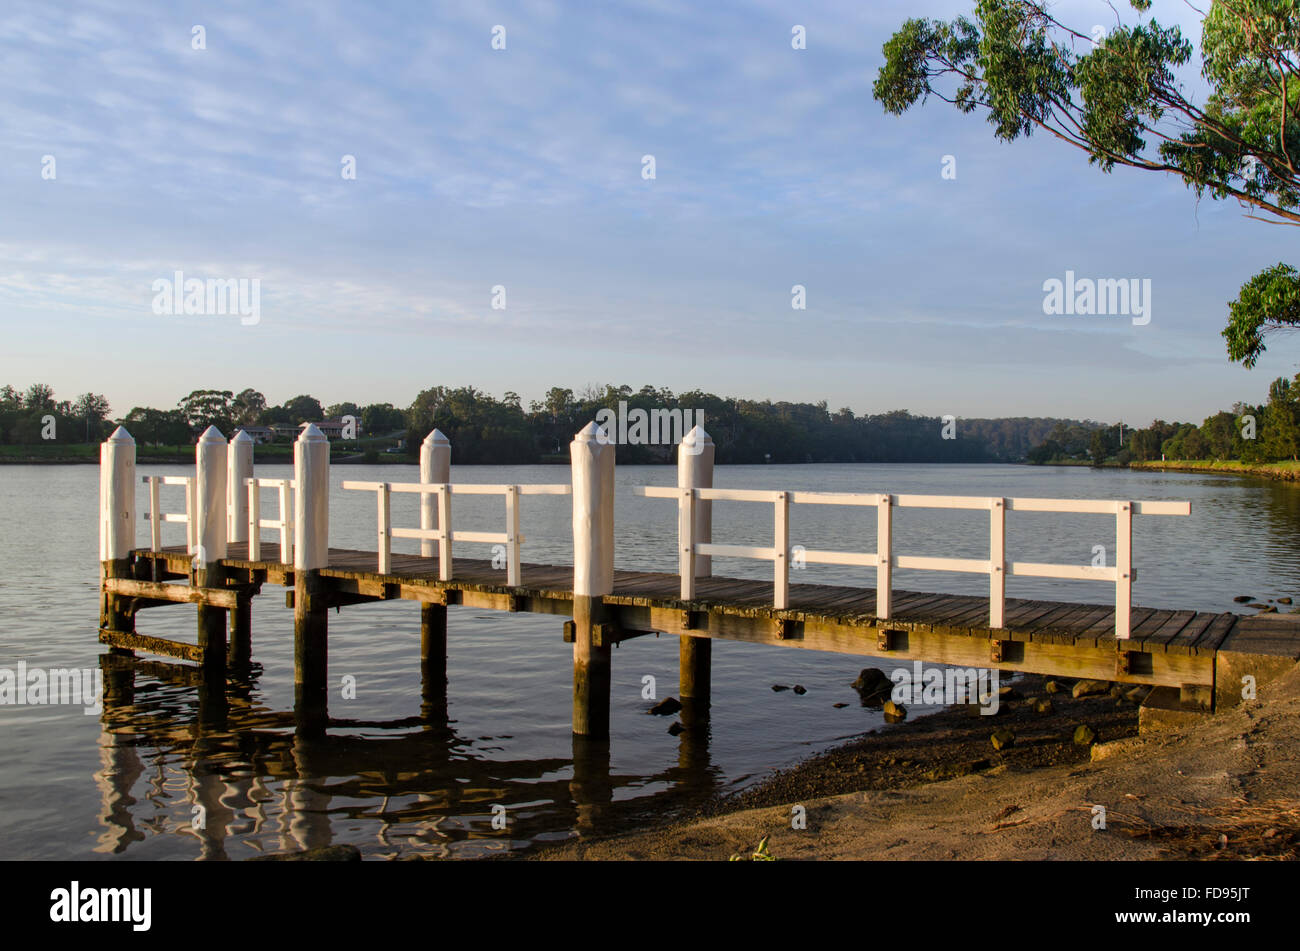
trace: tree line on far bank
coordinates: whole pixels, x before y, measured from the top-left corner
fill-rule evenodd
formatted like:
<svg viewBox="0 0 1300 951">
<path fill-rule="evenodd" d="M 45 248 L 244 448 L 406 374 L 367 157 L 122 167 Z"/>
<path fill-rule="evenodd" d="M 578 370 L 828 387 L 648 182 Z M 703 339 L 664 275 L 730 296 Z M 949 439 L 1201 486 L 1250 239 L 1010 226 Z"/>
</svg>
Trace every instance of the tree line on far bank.
<svg viewBox="0 0 1300 951">
<path fill-rule="evenodd" d="M 553 386 L 541 400 L 526 404 L 513 391 L 497 397 L 471 386 L 424 389 L 404 410 L 387 403 L 364 405 L 348 402 L 326 405 L 306 394 L 272 406 L 258 390 L 194 390 L 172 408 L 136 407 L 114 419 L 104 396 L 88 393 L 73 401 L 58 401 L 49 385 L 36 384 L 21 392 L 11 386 L 0 387 L 0 444 L 91 443 L 102 441 L 118 423 L 125 426 L 141 446 L 188 446 L 211 424 L 231 436 L 239 426 L 290 425 L 351 415 L 359 422 L 360 439 L 347 445 L 373 453 L 381 442 L 387 448 L 404 439 L 408 456 L 416 459 L 420 442 L 435 427 L 451 439 L 455 460 L 465 464 L 524 464 L 566 458 L 571 438 L 603 410 L 616 418 L 635 419 L 637 410 L 677 410 L 688 426 L 702 414 L 704 425 L 716 444 L 718 463 L 1019 462 L 1055 431 L 1099 427 L 1098 423 L 1035 417 L 972 419 L 915 415 L 902 409 L 873 415 L 857 415 L 847 407 L 831 412 L 826 402 L 802 403 L 747 400 L 697 391 L 675 394 L 665 388 L 605 385 L 581 391 Z M 618 461 L 624 464 L 673 462 L 676 449 L 663 439 L 657 444 L 618 443 Z"/>
<path fill-rule="evenodd" d="M 1200 423 L 1154 421 L 1146 428 L 1120 430 L 1120 426 L 1058 424 L 1044 441 L 1030 450 L 1026 459 L 1035 465 L 1088 462 L 1095 466 L 1161 460 L 1200 461 L 1236 461 L 1253 465 L 1289 460 L 1300 461 L 1300 373 L 1294 379 L 1278 378 L 1270 386 L 1267 402 L 1259 406 L 1238 401 L 1230 410 L 1221 410 Z"/>
</svg>

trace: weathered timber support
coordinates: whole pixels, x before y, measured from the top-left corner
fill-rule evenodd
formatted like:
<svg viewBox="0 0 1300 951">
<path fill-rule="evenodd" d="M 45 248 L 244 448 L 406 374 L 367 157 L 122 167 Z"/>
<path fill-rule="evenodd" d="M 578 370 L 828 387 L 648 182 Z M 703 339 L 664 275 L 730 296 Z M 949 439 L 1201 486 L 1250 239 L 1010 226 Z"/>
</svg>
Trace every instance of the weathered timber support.
<svg viewBox="0 0 1300 951">
<path fill-rule="evenodd" d="M 708 718 L 711 689 L 711 641 L 707 638 L 684 635 L 679 638 L 679 684 L 684 724 L 689 727 Z M 697 425 L 683 438 L 678 448 L 678 488 L 712 488 L 715 452 L 714 442 L 702 426 Z M 692 545 L 711 542 L 711 500 L 697 500 L 693 508 Z M 698 554 L 694 559 L 696 577 L 711 577 L 711 556 Z"/>
<path fill-rule="evenodd" d="M 574 734 L 598 740 L 608 739 L 611 666 L 610 644 L 597 642 L 595 625 L 605 622 L 605 609 L 602 598 L 613 591 L 614 495 L 614 447 L 606 433 L 593 422 L 583 429 L 571 443 L 574 555 L 573 728 Z"/>
<path fill-rule="evenodd" d="M 328 601 L 320 570 L 328 565 L 329 442 L 315 425 L 308 425 L 295 443 L 294 548 L 294 608 L 295 710 L 301 729 L 308 734 L 323 732 L 327 715 L 328 640 Z"/>
<path fill-rule="evenodd" d="M 220 563 L 227 555 L 228 525 L 228 443 L 223 434 L 214 426 L 210 426 L 199 439 L 196 447 L 195 518 L 194 535 L 197 548 L 192 552 L 195 586 L 201 588 L 221 588 L 224 582 L 224 574 Z M 203 655 L 202 666 L 210 674 L 224 678 L 227 647 L 227 609 L 202 599 L 198 604 L 198 643 Z"/>
<path fill-rule="evenodd" d="M 421 673 L 422 717 L 431 720 L 446 720 L 447 683 L 447 606 L 442 604 L 421 603 Z"/>
<path fill-rule="evenodd" d="M 132 577 L 131 555 L 136 539 L 135 499 L 136 455 L 136 442 L 123 427 L 119 427 L 100 447 L 100 555 L 102 579 L 127 579 Z M 100 629 L 127 632 L 134 632 L 134 616 L 124 598 L 107 590 L 101 584 Z"/>
<path fill-rule="evenodd" d="M 711 700 L 711 667 L 712 639 L 683 635 L 679 639 L 679 686 L 680 698 L 683 708 L 683 724 L 689 726 L 708 719 Z"/>
</svg>

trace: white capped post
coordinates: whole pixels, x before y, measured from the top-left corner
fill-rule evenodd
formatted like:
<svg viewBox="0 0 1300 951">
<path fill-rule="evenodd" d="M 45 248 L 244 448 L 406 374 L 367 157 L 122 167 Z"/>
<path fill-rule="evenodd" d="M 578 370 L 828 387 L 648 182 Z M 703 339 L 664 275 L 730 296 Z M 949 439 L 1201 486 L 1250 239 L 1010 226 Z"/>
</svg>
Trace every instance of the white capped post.
<svg viewBox="0 0 1300 951">
<path fill-rule="evenodd" d="M 996 629 L 1003 628 L 1005 617 L 1005 588 L 1006 572 L 1005 543 L 1006 537 L 1005 530 L 1006 498 L 991 498 L 990 503 L 990 627 Z"/>
<path fill-rule="evenodd" d="M 887 493 L 880 495 L 878 507 L 877 572 L 876 601 L 876 617 L 882 620 L 889 619 L 891 615 L 893 551 L 892 546 L 892 514 L 893 496 Z"/>
<path fill-rule="evenodd" d="M 593 421 L 577 434 L 571 445 L 574 557 L 574 596 L 600 597 L 612 592 L 614 553 L 614 494 L 615 446 L 604 431 Z"/>
<path fill-rule="evenodd" d="M 196 566 L 202 569 L 227 556 L 227 537 L 228 519 L 227 504 L 228 442 L 218 428 L 210 425 L 196 443 L 195 524 Z"/>
<path fill-rule="evenodd" d="M 229 444 L 227 486 L 229 519 L 228 524 L 228 542 L 233 543 L 249 542 L 249 495 L 245 481 L 254 477 L 254 444 L 252 439 L 242 427 Z"/>
<path fill-rule="evenodd" d="M 712 439 L 702 426 L 697 425 L 684 436 L 678 448 L 678 487 L 683 489 L 712 488 L 715 453 L 715 446 Z M 693 536 L 689 540 L 692 545 L 711 542 L 711 500 L 695 499 Z M 694 577 L 711 577 L 711 555 L 697 555 L 694 560 Z"/>
<path fill-rule="evenodd" d="M 1133 505 L 1132 501 L 1118 501 L 1116 505 L 1117 536 L 1116 545 L 1116 592 L 1115 635 L 1117 639 L 1128 639 L 1131 635 L 1131 607 L 1133 578 L 1132 557 L 1132 527 Z"/>
<path fill-rule="evenodd" d="M 450 463 L 451 447 L 448 439 L 439 429 L 433 429 L 422 442 L 420 454 L 420 482 L 427 484 L 446 484 L 450 482 Z M 432 494 L 422 494 L 420 499 L 421 529 L 426 531 L 439 527 L 437 516 L 437 497 Z M 423 557 L 433 557 L 435 553 L 435 542 L 431 539 L 421 539 L 421 553 Z"/>
<path fill-rule="evenodd" d="M 313 570 L 326 567 L 328 563 L 329 485 L 330 449 L 327 437 L 313 424 L 307 424 L 295 443 L 294 544 L 294 566 L 296 570 Z"/>
<path fill-rule="evenodd" d="M 135 502 L 135 482 L 136 446 L 134 438 L 120 425 L 100 447 L 100 562 L 119 561 L 128 558 L 136 543 Z"/>
</svg>

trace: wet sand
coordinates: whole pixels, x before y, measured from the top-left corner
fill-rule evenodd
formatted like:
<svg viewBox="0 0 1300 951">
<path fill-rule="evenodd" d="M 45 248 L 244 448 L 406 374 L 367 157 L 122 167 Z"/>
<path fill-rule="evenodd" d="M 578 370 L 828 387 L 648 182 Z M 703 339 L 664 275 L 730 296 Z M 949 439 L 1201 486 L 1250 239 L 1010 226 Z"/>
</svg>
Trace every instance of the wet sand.
<svg viewBox="0 0 1300 951">
<path fill-rule="evenodd" d="M 1300 843 L 1300 676 L 1300 669 L 1260 690 L 1260 698 L 1179 731 L 1137 736 L 1138 706 L 1120 690 L 1076 699 L 1069 694 L 1073 681 L 1056 680 L 1061 689 L 1049 694 L 1045 677 L 1022 677 L 997 716 L 980 716 L 958 707 L 886 726 L 775 775 L 755 788 L 710 802 L 695 813 L 655 827 L 608 837 L 571 840 L 529 854 L 534 860 L 721 860 L 750 854 L 765 835 L 776 859 L 1025 859 L 1296 858 Z M 1006 727 L 1016 735 L 1010 748 L 994 750 L 990 734 Z M 1073 732 L 1082 723 L 1096 732 L 1097 746 L 1076 745 Z M 1033 700 L 1051 699 L 1052 713 L 1036 712 Z M 1099 806 L 1104 808 L 1105 828 L 1099 828 Z"/>
</svg>

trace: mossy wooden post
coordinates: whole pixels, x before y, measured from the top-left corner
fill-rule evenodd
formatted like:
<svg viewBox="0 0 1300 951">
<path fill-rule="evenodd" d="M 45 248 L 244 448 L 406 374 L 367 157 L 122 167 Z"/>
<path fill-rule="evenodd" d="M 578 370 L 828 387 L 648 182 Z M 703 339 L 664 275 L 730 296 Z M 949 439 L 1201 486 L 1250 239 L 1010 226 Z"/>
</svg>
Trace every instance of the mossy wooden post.
<svg viewBox="0 0 1300 951">
<path fill-rule="evenodd" d="M 608 740 L 611 663 L 610 638 L 596 639 L 596 626 L 605 622 L 605 611 L 602 599 L 613 589 L 614 497 L 615 448 L 604 431 L 592 421 L 571 442 L 574 556 L 573 733 L 593 739 Z"/>
<path fill-rule="evenodd" d="M 679 636 L 679 682 L 680 698 L 683 705 L 683 722 L 687 725 L 707 719 L 711 696 L 711 638 L 684 635 Z M 678 488 L 712 488 L 715 451 L 714 443 L 703 427 L 697 425 L 683 439 L 678 448 Z M 711 542 L 711 501 L 695 500 L 692 544 Z M 709 577 L 711 573 L 711 558 L 707 555 L 697 555 L 694 560 L 696 577 Z"/>
<path fill-rule="evenodd" d="M 136 484 L 136 443 L 129 433 L 120 425 L 100 447 L 100 555 L 102 578 L 131 578 L 131 554 L 136 542 L 135 500 Z M 125 632 L 134 632 L 134 616 L 127 611 L 120 597 L 101 590 L 100 625 L 102 629 Z M 129 655 L 133 652 L 114 648 L 112 652 Z"/>
<path fill-rule="evenodd" d="M 301 726 L 310 732 L 323 732 L 327 710 L 326 698 L 328 669 L 327 643 L 328 627 L 327 605 L 320 572 L 328 563 L 329 484 L 330 449 L 328 440 L 314 424 L 308 424 L 297 439 L 294 453 L 295 481 L 294 504 L 294 569 L 295 597 L 294 606 L 296 711 Z"/>
<path fill-rule="evenodd" d="M 245 430 L 241 428 L 229 444 L 227 485 L 228 541 L 232 544 L 241 543 L 246 544 L 250 539 L 248 491 L 245 481 L 254 477 L 254 442 Z M 251 599 L 241 599 L 238 607 L 230 611 L 229 650 L 228 659 L 232 665 L 247 665 L 251 659 Z"/>
<path fill-rule="evenodd" d="M 195 571 L 195 586 L 202 588 L 224 586 L 220 561 L 227 556 L 228 513 L 227 509 L 228 447 L 226 437 L 214 426 L 210 426 L 200 437 L 196 446 L 196 467 L 194 525 L 195 550 L 191 554 Z M 202 664 L 208 673 L 224 676 L 227 640 L 226 636 L 227 610 L 200 601 L 198 605 L 198 643 L 203 655 Z"/>
<path fill-rule="evenodd" d="M 436 708 L 440 700 L 445 710 L 446 684 L 447 608 L 445 604 L 421 603 L 421 673 L 425 705 Z M 450 482 L 450 442 L 444 434 L 435 428 L 422 442 L 420 454 L 420 482 L 427 484 L 445 484 Z M 439 527 L 437 513 L 437 495 L 423 494 L 420 501 L 421 529 L 428 531 Z M 421 556 L 428 558 L 435 557 L 435 541 L 426 538 L 421 540 Z"/>
</svg>

